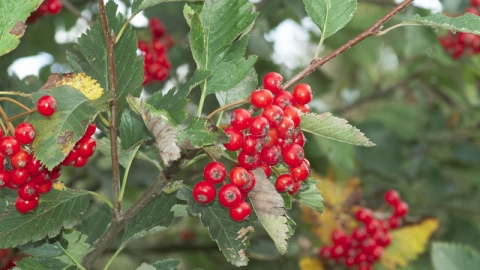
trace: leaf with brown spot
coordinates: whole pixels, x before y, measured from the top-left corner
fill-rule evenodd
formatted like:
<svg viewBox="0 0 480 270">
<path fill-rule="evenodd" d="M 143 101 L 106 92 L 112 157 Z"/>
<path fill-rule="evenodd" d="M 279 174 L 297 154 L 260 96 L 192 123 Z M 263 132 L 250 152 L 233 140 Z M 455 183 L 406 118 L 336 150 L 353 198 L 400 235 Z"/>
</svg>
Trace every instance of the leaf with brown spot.
<svg viewBox="0 0 480 270">
<path fill-rule="evenodd" d="M 272 183 L 268 179 L 262 169 L 257 168 L 251 172 L 255 175 L 256 183 L 254 189 L 249 193 L 249 197 L 252 203 L 252 207 L 258 218 L 273 241 L 281 254 L 285 254 L 288 246 L 288 239 L 293 235 L 296 224 L 286 215 L 285 204 L 280 194 L 276 190 Z"/>
</svg>

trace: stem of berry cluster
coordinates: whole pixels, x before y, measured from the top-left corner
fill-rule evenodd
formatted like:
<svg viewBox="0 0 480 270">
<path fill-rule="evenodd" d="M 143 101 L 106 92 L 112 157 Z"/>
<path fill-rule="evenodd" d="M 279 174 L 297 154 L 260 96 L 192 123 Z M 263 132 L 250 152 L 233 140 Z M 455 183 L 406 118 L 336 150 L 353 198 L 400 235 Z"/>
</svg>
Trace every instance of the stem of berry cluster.
<svg viewBox="0 0 480 270">
<path fill-rule="evenodd" d="M 116 220 L 121 219 L 121 203 L 117 199 L 120 193 L 120 173 L 118 152 L 117 133 L 117 108 L 118 110 L 117 101 L 116 74 L 114 58 L 114 41 L 115 39 L 110 32 L 104 2 L 103 0 L 98 0 L 101 22 L 106 46 L 107 54 L 108 71 L 110 91 L 113 93 L 113 100 L 110 105 L 110 132 L 111 146 L 112 168 L 112 183 L 114 208 L 113 219 Z"/>
<path fill-rule="evenodd" d="M 380 31 L 384 23 L 391 19 L 394 15 L 398 13 L 414 1 L 415 0 L 405 0 L 380 19 L 370 27 L 349 41 L 326 56 L 322 58 L 312 60 L 309 66 L 308 66 L 285 83 L 283 86 L 284 90 L 289 88 L 302 79 L 334 58 L 343 53 L 360 42 L 368 37 L 377 35 Z"/>
</svg>

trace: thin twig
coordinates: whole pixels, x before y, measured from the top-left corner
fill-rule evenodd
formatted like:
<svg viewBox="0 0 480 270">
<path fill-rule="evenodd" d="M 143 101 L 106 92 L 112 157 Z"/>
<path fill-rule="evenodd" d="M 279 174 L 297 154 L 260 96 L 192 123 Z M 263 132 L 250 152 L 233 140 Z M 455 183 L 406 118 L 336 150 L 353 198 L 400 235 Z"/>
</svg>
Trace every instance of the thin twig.
<svg viewBox="0 0 480 270">
<path fill-rule="evenodd" d="M 10 133 L 10 134 L 14 134 L 15 130 L 15 128 L 12 123 L 8 121 L 8 117 L 4 110 L 3 109 L 1 105 L 0 107 L 0 116 L 4 119 L 7 126 L 8 130 Z"/>
<path fill-rule="evenodd" d="M 14 104 L 20 107 L 24 110 L 26 111 L 30 111 L 30 108 L 24 105 L 20 102 L 10 98 L 6 97 L 0 97 L 0 101 L 6 101 Z"/>
<path fill-rule="evenodd" d="M 112 184 L 114 207 L 113 219 L 116 220 L 121 219 L 121 203 L 119 203 L 117 199 L 120 193 L 120 173 L 118 152 L 117 133 L 117 100 L 116 75 L 114 53 L 114 38 L 110 32 L 106 15 L 105 5 L 103 0 L 98 0 L 101 21 L 107 53 L 108 73 L 110 90 L 113 96 L 113 100 L 110 104 L 110 133 L 111 147 L 112 169 Z"/>
<path fill-rule="evenodd" d="M 21 93 L 23 92 L 9 91 L 0 91 L 0 95 L 9 95 L 20 96 L 32 99 L 31 94 Z"/>
<path fill-rule="evenodd" d="M 375 35 L 379 32 L 383 24 L 392 18 L 396 14 L 403 10 L 407 6 L 415 0 L 406 0 L 401 3 L 370 27 L 346 43 L 323 58 L 319 59 L 315 59 L 304 69 L 293 77 L 283 85 L 284 90 L 289 88 L 302 79 L 331 60 L 357 44 L 368 37 Z"/>
<path fill-rule="evenodd" d="M 217 109 L 209 114 L 206 118 L 206 119 L 210 119 L 216 114 L 219 112 L 223 111 L 229 108 L 237 106 L 242 104 L 248 102 L 250 98 L 246 98 L 232 103 L 227 104 Z"/>
<path fill-rule="evenodd" d="M 26 115 L 30 114 L 38 110 L 36 109 L 38 108 L 34 108 L 30 110 L 16 115 L 11 117 L 7 119 L 7 121 L 11 121 L 20 117 L 22 117 Z"/>
<path fill-rule="evenodd" d="M 67 9 L 79 18 L 81 18 L 85 20 L 88 24 L 88 25 L 92 26 L 93 24 L 94 23 L 82 15 L 80 11 L 72 4 L 69 1 L 65 0 L 61 0 L 61 1 L 63 5 Z"/>
</svg>

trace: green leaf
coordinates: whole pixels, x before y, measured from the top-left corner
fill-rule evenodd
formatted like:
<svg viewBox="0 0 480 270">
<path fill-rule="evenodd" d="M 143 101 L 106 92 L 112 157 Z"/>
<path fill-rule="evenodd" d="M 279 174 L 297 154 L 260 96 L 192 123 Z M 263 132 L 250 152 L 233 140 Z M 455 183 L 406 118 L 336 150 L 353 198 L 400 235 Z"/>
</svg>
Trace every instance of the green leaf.
<svg viewBox="0 0 480 270">
<path fill-rule="evenodd" d="M 194 75 L 180 90 L 176 91 L 176 88 L 171 88 L 164 96 L 161 91 L 155 93 L 147 100 L 147 104 L 149 104 L 153 107 L 158 110 L 166 110 L 172 117 L 176 124 L 181 124 L 189 116 L 185 108 L 188 103 L 188 99 L 186 99 L 192 89 L 197 86 L 212 75 L 212 71 L 197 69 L 194 74 Z"/>
<path fill-rule="evenodd" d="M 220 106 L 223 106 L 227 104 L 241 100 L 247 99 L 251 95 L 252 91 L 256 88 L 258 81 L 258 76 L 254 68 L 252 68 L 240 83 L 234 87 L 227 91 L 217 92 L 215 94 Z M 237 105 L 240 106 L 241 104 Z"/>
<path fill-rule="evenodd" d="M 199 204 L 193 199 L 192 192 L 192 186 L 182 186 L 177 193 L 177 197 L 181 200 L 187 201 L 188 211 L 195 216 L 199 216 L 202 223 L 208 230 L 212 239 L 216 241 L 225 258 L 231 263 L 236 266 L 245 266 L 248 262 L 245 251 L 249 244 L 249 238 L 251 237 L 251 233 L 254 231 L 253 222 L 249 221 L 245 221 L 238 223 L 231 219 L 228 211 L 223 207 L 216 200 L 212 203 L 207 205 Z"/>
<path fill-rule="evenodd" d="M 320 192 L 316 184 L 316 180 L 309 178 L 304 182 L 300 191 L 298 194 L 298 202 L 320 213 L 323 213 L 323 198 L 320 194 Z"/>
<path fill-rule="evenodd" d="M 429 27 L 434 28 L 439 28 L 449 30 L 455 32 L 465 32 L 480 35 L 480 17 L 469 13 L 465 13 L 464 15 L 456 17 L 448 17 L 440 13 L 436 13 L 425 17 L 421 17 L 420 15 L 416 14 L 411 17 L 405 21 L 400 24 L 403 25 L 420 25 Z"/>
<path fill-rule="evenodd" d="M 258 218 L 273 241 L 278 250 L 281 254 L 285 254 L 288 246 L 288 239 L 293 235 L 295 224 L 286 214 L 285 208 L 285 204 L 281 196 L 277 191 L 272 183 L 268 179 L 262 169 L 256 168 L 258 169 L 252 170 L 256 180 L 255 188 L 249 193 L 249 197 L 252 203 L 252 208 L 255 212 Z"/>
<path fill-rule="evenodd" d="M 135 145 L 139 142 L 150 139 L 150 132 L 146 127 L 141 117 L 134 113 L 130 110 L 124 110 L 122 114 L 120 120 L 119 129 L 120 139 L 121 137 L 120 144 L 123 149 L 129 149 Z"/>
<path fill-rule="evenodd" d="M 136 14 L 147 8 L 163 3 L 174 2 L 182 1 L 195 2 L 201 2 L 205 0 L 134 0 L 133 4 L 132 5 L 132 14 Z"/>
<path fill-rule="evenodd" d="M 480 253 L 468 246 L 453 244 L 444 243 L 438 242 L 432 243 L 432 252 L 431 256 L 433 264 L 436 270 L 472 270 L 477 269 L 480 264 Z"/>
<path fill-rule="evenodd" d="M 63 262 L 60 260 L 53 258 L 45 258 L 29 257 L 15 262 L 16 266 L 21 269 L 50 270 L 54 269 L 57 270 L 61 270 L 69 268 L 72 264 L 67 264 Z"/>
<path fill-rule="evenodd" d="M 212 145 L 227 142 L 228 138 L 224 132 L 220 129 L 210 122 L 208 122 L 204 119 L 197 119 L 199 118 L 193 120 L 188 127 L 183 130 L 179 132 L 177 137 L 179 145 L 183 149 L 196 149 L 201 148 L 204 146 Z"/>
<path fill-rule="evenodd" d="M 174 214 L 171 210 L 172 208 L 177 202 L 176 194 L 167 194 L 163 193 L 163 194 L 151 202 L 127 224 L 122 240 L 122 245 L 125 245 L 132 240 L 139 238 L 151 233 L 167 229 L 173 221 Z"/>
<path fill-rule="evenodd" d="M 176 268 L 180 263 L 180 261 L 176 259 L 166 259 L 164 260 L 158 261 L 152 264 L 148 264 L 144 263 L 138 268 L 135 270 L 174 270 L 178 268 Z"/>
<path fill-rule="evenodd" d="M 191 23 L 190 44 L 195 61 L 199 69 L 212 70 L 213 74 L 202 86 L 204 93 L 209 94 L 228 90 L 238 85 L 252 69 L 257 57 L 252 55 L 245 60 L 246 47 L 248 43 L 248 36 L 245 36 L 251 28 L 257 15 L 252 4 L 245 0 L 207 0 L 204 4 L 201 12 L 194 14 Z"/>
<path fill-rule="evenodd" d="M 15 208 L 14 204 L 9 205 L 6 212 L 0 215 L 0 248 L 13 247 L 24 244 L 30 241 L 37 241 L 42 239 L 47 236 L 50 238 L 57 236 L 60 232 L 62 228 L 72 228 L 87 210 L 91 197 L 88 191 L 75 190 L 67 189 L 63 191 L 53 189 L 47 194 L 42 194 L 38 207 L 32 213 L 24 214 L 20 214 Z"/>
<path fill-rule="evenodd" d="M 88 235 L 88 239 L 87 242 L 92 245 L 103 233 L 111 221 L 112 214 L 111 210 L 107 204 L 102 204 L 99 206 L 95 204 L 89 208 L 85 218 L 82 220 L 78 229 L 82 234 Z"/>
<path fill-rule="evenodd" d="M 124 31 L 120 40 L 114 47 L 115 68 L 116 76 L 116 87 L 118 102 L 118 113 L 120 114 L 127 105 L 126 98 L 128 94 L 138 97 L 142 91 L 143 73 L 143 59 L 136 56 L 137 44 L 137 39 L 132 27 L 129 23 Z M 98 81 L 104 90 L 110 92 L 110 86 L 108 73 L 107 52 L 100 18 L 78 39 L 78 44 L 74 46 L 83 56 L 88 63 L 89 67 L 85 69 L 85 73 Z M 106 5 L 106 10 L 109 29 L 118 34 L 121 28 L 127 21 L 121 13 L 117 13 L 117 4 L 110 0 Z"/>
<path fill-rule="evenodd" d="M 82 93 L 75 89 L 68 86 L 62 86 L 50 89 L 48 91 L 40 90 L 32 95 L 34 104 L 36 104 L 39 98 L 47 94 L 52 96 L 56 99 L 57 105 L 57 110 L 51 117 L 45 117 L 37 113 L 30 114 L 27 119 L 35 128 L 36 132 L 36 137 L 33 143 L 36 157 L 50 170 L 63 161 L 70 151 L 74 148 L 75 144 L 84 134 L 89 123 L 93 121 L 98 112 L 107 109 L 106 102 L 110 95 L 105 95 L 98 99 L 94 100 L 90 100 Z"/>
<path fill-rule="evenodd" d="M 352 19 L 357 7 L 357 0 L 303 0 L 305 5 L 306 10 L 308 15 L 312 20 L 320 29 L 322 32 L 322 40 L 332 35 L 342 28 Z"/>
<path fill-rule="evenodd" d="M 50 242 L 50 241 L 46 239 L 38 242 L 30 243 L 29 243 L 25 245 L 18 247 L 23 253 L 33 256 L 38 257 L 55 257 L 64 254 L 63 250 L 57 245 Z"/>
<path fill-rule="evenodd" d="M 330 113 L 324 113 L 319 115 L 314 113 L 309 113 L 307 114 L 302 114 L 301 128 L 303 131 L 331 139 L 355 145 L 369 147 L 374 145 L 361 131 L 347 123 L 347 120 L 341 118 L 335 117 Z"/>
<path fill-rule="evenodd" d="M 77 262 L 81 262 L 83 258 L 87 254 L 93 250 L 90 245 L 87 241 L 88 236 L 83 234 L 78 231 L 73 230 L 68 232 L 66 230 L 62 234 L 62 239 L 57 241 L 57 246 L 63 250 L 63 255 L 57 258 L 66 263 L 73 263 L 72 259 L 69 257 L 73 257 Z"/>
<path fill-rule="evenodd" d="M 20 44 L 20 39 L 23 35 L 26 27 L 25 22 L 29 16 L 31 12 L 38 8 L 42 1 L 43 0 L 37 0 L 25 1 L 20 4 L 15 0 L 2 0 L 0 4 L 0 56 L 8 53 L 16 48 Z"/>
</svg>

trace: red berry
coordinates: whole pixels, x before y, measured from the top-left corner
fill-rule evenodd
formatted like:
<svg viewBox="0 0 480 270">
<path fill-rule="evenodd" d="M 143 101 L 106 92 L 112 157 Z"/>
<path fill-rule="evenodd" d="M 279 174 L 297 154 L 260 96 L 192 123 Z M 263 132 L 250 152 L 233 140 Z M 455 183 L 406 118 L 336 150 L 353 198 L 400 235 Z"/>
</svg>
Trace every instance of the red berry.
<svg viewBox="0 0 480 270">
<path fill-rule="evenodd" d="M 40 161 L 41 160 L 37 160 L 33 154 L 30 154 L 29 157 L 26 168 L 32 177 L 40 174 L 44 169 L 44 167 Z"/>
<path fill-rule="evenodd" d="M 37 109 L 39 113 L 45 116 L 50 116 L 55 112 L 57 108 L 57 104 L 55 98 L 49 95 L 45 95 L 40 98 L 37 103 Z"/>
<path fill-rule="evenodd" d="M 288 166 L 293 167 L 301 165 L 305 157 L 304 150 L 300 145 L 295 144 L 291 144 L 283 149 L 282 152 L 282 156 L 284 161 Z"/>
<path fill-rule="evenodd" d="M 297 104 L 307 104 L 312 100 L 313 96 L 313 94 L 311 88 L 308 84 L 299 84 L 294 88 L 293 95 L 294 99 Z"/>
<path fill-rule="evenodd" d="M 278 73 L 274 72 L 270 72 L 266 74 L 263 79 L 263 87 L 269 90 L 274 94 L 275 94 L 283 90 L 282 86 L 283 82 L 283 77 Z"/>
<path fill-rule="evenodd" d="M 395 229 L 399 227 L 400 227 L 401 223 L 401 218 L 399 217 L 391 216 L 388 220 L 390 230 L 391 229 Z"/>
<path fill-rule="evenodd" d="M 370 253 L 370 255 L 376 246 L 376 241 L 369 237 L 368 237 L 362 242 L 361 247 L 365 253 Z"/>
<path fill-rule="evenodd" d="M 57 179 L 61 176 L 61 167 L 59 166 L 55 167 L 50 173 L 50 180 L 53 181 Z"/>
<path fill-rule="evenodd" d="M 283 109 L 284 113 L 284 117 L 290 118 L 294 122 L 294 126 L 297 127 L 300 125 L 301 120 L 301 116 L 300 112 L 296 107 L 292 106 L 285 106 Z"/>
<path fill-rule="evenodd" d="M 260 154 L 251 155 L 247 155 L 244 151 L 241 151 L 238 156 L 238 162 L 240 165 L 248 170 L 252 170 L 260 166 L 261 160 Z"/>
<path fill-rule="evenodd" d="M 332 258 L 337 259 L 341 257 L 345 254 L 345 250 L 343 246 L 341 245 L 336 245 L 332 247 L 332 249 L 331 254 Z"/>
<path fill-rule="evenodd" d="M 291 191 L 294 189 L 294 182 L 293 177 L 289 174 L 281 174 L 276 180 L 275 186 L 278 192 L 282 192 L 280 193 Z"/>
<path fill-rule="evenodd" d="M 341 244 L 342 240 L 344 239 L 345 235 L 343 231 L 337 228 L 338 229 L 334 229 L 331 233 L 331 240 L 332 240 L 334 244 Z"/>
<path fill-rule="evenodd" d="M 269 178 L 271 176 L 272 170 L 270 166 L 264 163 L 261 163 L 260 167 L 264 172 L 267 178 Z"/>
<path fill-rule="evenodd" d="M 242 193 L 247 193 L 251 191 L 255 187 L 256 181 L 255 177 L 252 173 L 248 171 L 247 174 L 248 174 L 246 182 L 244 186 L 239 188 Z"/>
<path fill-rule="evenodd" d="M 294 184 L 291 190 L 288 191 L 288 192 L 290 195 L 294 195 L 300 188 L 302 184 L 300 181 L 294 181 Z"/>
<path fill-rule="evenodd" d="M 192 193 L 195 200 L 199 203 L 205 204 L 209 203 L 214 200 L 216 194 L 216 190 L 213 184 L 209 182 L 205 181 L 201 181 L 197 183 L 196 183 L 193 189 Z"/>
<path fill-rule="evenodd" d="M 277 138 L 277 145 L 281 147 L 282 149 L 292 144 L 293 144 L 293 140 L 292 138 L 288 138 L 284 139 L 285 138 Z"/>
<path fill-rule="evenodd" d="M 147 52 L 149 50 L 148 43 L 142 40 L 138 40 L 137 45 L 139 50 L 145 52 Z"/>
<path fill-rule="evenodd" d="M 3 170 L 1 170 L 0 173 L 0 188 L 5 188 L 3 187 L 7 186 L 10 181 L 10 175 L 7 171 Z"/>
<path fill-rule="evenodd" d="M 305 145 L 306 139 L 303 133 L 304 132 L 299 132 L 299 133 L 295 138 L 293 141 L 293 143 L 297 144 L 303 147 Z"/>
<path fill-rule="evenodd" d="M 268 133 L 265 137 L 261 138 L 261 146 L 265 148 L 266 147 L 271 147 L 277 143 L 277 132 L 275 128 L 270 128 L 269 132 Z"/>
<path fill-rule="evenodd" d="M 62 162 L 61 165 L 66 166 L 70 166 L 74 164 L 78 158 L 79 157 L 79 153 L 78 153 L 77 149 L 72 149 Z"/>
<path fill-rule="evenodd" d="M 259 90 L 253 91 L 250 98 L 252 105 L 258 108 L 264 108 L 272 104 L 273 99 L 273 95 L 271 91 L 266 89 L 263 89 Z"/>
<path fill-rule="evenodd" d="M 53 14 L 51 15 L 55 15 L 57 14 L 61 11 L 62 7 L 62 3 L 58 0 L 53 0 L 49 2 L 47 7 L 48 13 Z"/>
<path fill-rule="evenodd" d="M 18 196 L 23 199 L 29 201 L 27 200 L 32 200 L 39 195 L 39 193 L 38 188 L 36 183 L 31 181 L 19 187 L 18 192 Z"/>
<path fill-rule="evenodd" d="M 284 114 L 283 109 L 276 105 L 269 105 L 263 110 L 262 115 L 264 117 L 268 120 L 270 127 L 275 127 L 282 121 Z"/>
<path fill-rule="evenodd" d="M 242 132 L 232 127 L 229 127 L 224 130 L 228 138 L 228 142 L 223 144 L 224 145 L 226 149 L 231 151 L 235 151 L 239 150 L 242 146 L 243 140 L 244 140 L 244 136 Z"/>
<path fill-rule="evenodd" d="M 367 235 L 367 231 L 366 231 L 365 227 L 361 226 L 363 227 L 359 227 L 355 228 L 353 232 L 352 233 L 352 238 L 356 240 L 357 242 L 361 242 L 366 239 Z"/>
<path fill-rule="evenodd" d="M 241 167 L 235 167 L 231 170 L 230 175 L 230 182 L 240 188 L 245 186 L 249 177 L 248 172 L 245 168 Z"/>
<path fill-rule="evenodd" d="M 290 173 L 296 181 L 302 181 L 308 178 L 310 167 L 309 163 L 307 159 L 304 159 L 302 163 L 298 166 L 294 167 L 290 167 Z"/>
<path fill-rule="evenodd" d="M 209 182 L 213 184 L 218 184 L 224 181 L 224 180 L 226 176 L 226 169 L 222 162 L 211 162 L 205 166 L 203 173 L 205 180 L 205 181 Z"/>
<path fill-rule="evenodd" d="M 4 136 L 0 141 L 0 153 L 6 156 L 12 156 L 19 152 L 20 150 L 20 145 L 19 141 L 15 138 L 11 136 Z"/>
<path fill-rule="evenodd" d="M 241 108 L 234 110 L 231 115 L 231 123 L 232 127 L 240 131 L 245 129 L 249 127 L 252 119 L 252 117 L 249 111 L 248 110 Z"/>
<path fill-rule="evenodd" d="M 15 202 L 15 206 L 18 212 L 25 214 L 29 212 L 34 210 L 38 205 L 38 202 L 39 198 L 37 197 L 31 200 L 25 200 L 19 197 L 18 197 Z"/>
<path fill-rule="evenodd" d="M 80 157 L 88 158 L 93 155 L 96 149 L 96 141 L 92 138 L 84 138 L 79 141 L 79 146 L 77 150 Z"/>
<path fill-rule="evenodd" d="M 83 138 L 87 138 L 93 136 L 93 135 L 96 131 L 96 124 L 93 122 L 88 125 L 86 130 L 83 136 Z"/>
<path fill-rule="evenodd" d="M 44 184 L 46 182 L 51 180 L 51 176 L 49 172 L 46 170 L 45 170 L 40 173 L 40 174 L 35 176 L 31 178 L 31 181 L 35 182 L 38 185 Z"/>
<path fill-rule="evenodd" d="M 398 205 L 401 201 L 401 199 L 400 195 L 397 191 L 393 190 L 388 190 L 384 195 L 384 199 L 386 202 L 387 203 L 393 206 L 394 206 Z"/>
<path fill-rule="evenodd" d="M 34 127 L 29 123 L 24 122 L 24 123 L 19 124 L 15 129 L 15 137 L 20 143 L 25 144 L 23 145 L 29 144 L 34 140 L 36 133 Z"/>
<path fill-rule="evenodd" d="M 153 49 L 155 50 L 158 55 L 160 55 L 165 54 L 167 49 L 165 44 L 162 42 L 158 40 L 154 40 L 152 44 Z"/>
<path fill-rule="evenodd" d="M 14 168 L 23 168 L 27 166 L 29 159 L 29 155 L 25 150 L 21 150 L 18 152 L 10 158 L 11 163 Z"/>
<path fill-rule="evenodd" d="M 384 247 L 388 246 L 391 242 L 391 237 L 390 233 L 386 232 L 388 233 L 383 233 L 376 239 L 376 243 L 381 246 Z"/>
<path fill-rule="evenodd" d="M 221 187 L 218 193 L 218 199 L 221 205 L 228 208 L 235 206 L 240 203 L 242 199 L 241 198 L 242 196 L 240 190 L 236 185 L 232 184 L 225 184 L 225 185 Z"/>
<path fill-rule="evenodd" d="M 74 161 L 73 166 L 78 168 L 83 167 L 87 164 L 88 160 L 88 158 L 86 157 L 79 156 L 75 162 Z"/>
<path fill-rule="evenodd" d="M 372 220 L 372 212 L 370 209 L 366 208 L 362 208 L 358 210 L 355 215 L 356 218 L 359 222 L 368 223 Z"/>
<path fill-rule="evenodd" d="M 45 194 L 49 192 L 51 189 L 53 185 L 53 183 L 52 181 L 48 181 L 46 182 L 42 183 L 44 184 L 39 184 L 37 185 L 39 193 L 41 194 Z"/>
<path fill-rule="evenodd" d="M 259 138 L 252 135 L 248 135 L 244 137 L 244 140 L 242 146 L 242 151 L 249 155 L 253 155 L 260 152 L 262 149 L 262 142 Z"/>
<path fill-rule="evenodd" d="M 366 224 L 366 228 L 367 232 L 371 235 L 374 235 L 380 229 L 380 225 L 378 221 L 378 220 L 373 219 L 368 223 Z"/>
<path fill-rule="evenodd" d="M 281 148 L 277 145 L 273 145 L 272 147 L 264 148 L 261 153 L 261 160 L 268 165 L 273 166 L 280 162 L 281 156 Z"/>
<path fill-rule="evenodd" d="M 394 211 L 394 216 L 398 217 L 402 217 L 406 215 L 408 213 L 409 207 L 408 209 L 408 204 L 402 201 L 397 205 L 395 206 Z"/>
<path fill-rule="evenodd" d="M 480 0 L 470 0 L 470 4 L 473 6 L 475 6 L 480 7 Z"/>
<path fill-rule="evenodd" d="M 295 128 L 293 120 L 289 118 L 285 117 L 284 117 L 281 122 L 277 125 L 276 130 L 277 128 L 277 134 L 278 138 L 286 139 L 287 138 L 292 138 L 292 140 L 295 133 Z"/>
<path fill-rule="evenodd" d="M 251 135 L 258 137 L 263 137 L 267 135 L 269 131 L 270 127 L 267 119 L 261 116 L 257 116 L 253 118 L 252 118 L 249 131 Z"/>
<path fill-rule="evenodd" d="M 290 92 L 286 91 L 282 91 L 278 93 L 277 93 L 274 98 L 273 100 L 273 104 L 283 108 L 287 106 L 293 105 L 294 101 L 293 95 Z"/>
<path fill-rule="evenodd" d="M 10 172 L 10 179 L 12 183 L 18 186 L 21 186 L 25 184 L 28 180 L 30 176 L 30 175 L 27 169 L 23 168 L 15 168 L 11 171 Z"/>
<path fill-rule="evenodd" d="M 249 203 L 245 201 L 241 201 L 238 205 L 235 206 L 230 208 L 230 215 L 231 219 L 237 222 L 240 222 L 246 219 L 251 213 L 251 207 Z"/>
<path fill-rule="evenodd" d="M 310 108 L 308 104 L 295 104 L 294 106 L 302 113 L 310 113 Z"/>
<path fill-rule="evenodd" d="M 320 249 L 319 253 L 320 257 L 325 258 L 323 259 L 328 259 L 332 258 L 331 253 L 331 247 L 327 246 L 324 246 Z"/>
</svg>

